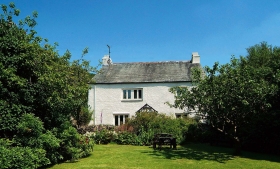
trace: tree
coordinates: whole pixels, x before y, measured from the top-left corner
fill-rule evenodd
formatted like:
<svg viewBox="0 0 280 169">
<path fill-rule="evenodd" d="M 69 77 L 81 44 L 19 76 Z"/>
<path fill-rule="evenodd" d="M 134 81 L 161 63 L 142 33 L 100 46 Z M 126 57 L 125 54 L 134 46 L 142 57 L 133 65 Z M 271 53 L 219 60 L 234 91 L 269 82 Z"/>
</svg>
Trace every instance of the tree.
<svg viewBox="0 0 280 169">
<path fill-rule="evenodd" d="M 90 66 L 88 61 L 87 61 L 83 59 L 84 55 L 88 53 L 88 48 L 85 48 L 82 54 L 82 55 L 81 59 L 73 61 L 71 64 L 71 77 L 69 77 L 69 83 L 77 87 L 73 90 L 76 91 L 77 95 L 75 99 L 73 99 L 77 102 L 72 104 L 75 105 L 75 109 L 71 115 L 75 120 L 78 127 L 88 125 L 88 124 L 92 118 L 93 113 L 90 109 L 88 105 L 88 93 L 89 87 L 88 83 L 92 81 L 94 74 L 88 72 L 97 72 L 97 69 Z"/>
<path fill-rule="evenodd" d="M 175 94 L 175 102 L 172 106 L 183 109 L 186 108 L 194 110 L 197 116 L 207 120 L 207 121 L 212 127 L 234 140 L 236 147 L 236 153 L 240 153 L 241 144 L 247 139 L 249 134 L 256 130 L 256 123 L 263 117 L 271 117 L 271 111 L 275 110 L 275 99 L 278 98 L 276 102 L 279 102 L 279 69 L 280 53 L 279 47 L 272 48 L 265 43 L 261 43 L 261 45 L 256 45 L 247 49 L 248 53 L 248 56 L 237 59 L 233 57 L 229 64 L 220 65 L 216 62 L 212 68 L 206 67 L 204 77 L 197 76 L 201 74 L 201 70 L 193 70 L 194 80 L 197 86 L 190 89 L 182 87 L 175 87 L 170 89 L 171 92 Z M 274 70 L 269 66 L 274 64 Z"/>
<path fill-rule="evenodd" d="M 259 73 L 258 78 L 261 78 L 268 83 L 273 87 L 276 88 L 276 92 L 270 96 L 269 94 L 267 98 L 270 107 L 267 113 L 262 113 L 258 114 L 258 118 L 251 123 L 252 129 L 249 136 L 247 137 L 247 141 L 244 147 L 248 149 L 254 149 L 254 151 L 257 151 L 269 153 L 280 154 L 280 145 L 278 144 L 280 140 L 280 132 L 279 134 L 280 126 L 280 101 L 279 97 L 280 95 L 279 91 L 280 81 L 280 48 L 271 46 L 264 42 L 247 49 L 248 52 L 246 64 L 253 69 L 255 68 Z"/>
<path fill-rule="evenodd" d="M 60 126 L 65 121 L 69 121 L 71 115 L 75 117 L 75 112 L 79 112 L 83 107 L 87 107 L 87 94 L 89 87 L 88 83 L 92 78 L 91 72 L 95 70 L 90 66 L 88 61 L 81 59 L 77 61 L 70 62 L 71 54 L 68 50 L 63 56 L 59 56 L 56 50 L 56 44 L 53 46 L 47 43 L 47 39 L 36 36 L 36 31 L 33 29 L 36 24 L 35 18 L 37 17 L 37 13 L 33 12 L 33 18 L 27 17 L 17 25 L 12 20 L 14 14 L 19 15 L 19 10 L 15 9 L 14 3 L 10 4 L 11 9 L 9 12 L 5 5 L 1 5 L 4 12 L 1 16 L 1 28 L 0 32 L 1 36 L 1 43 L 0 50 L 2 51 L 0 55 L 1 87 L 1 112 L 3 112 L 1 123 L 2 128 L 6 131 L 5 134 L 8 134 L 8 131 L 13 131 L 17 122 L 15 121 L 24 113 L 33 113 L 41 119 L 47 129 Z M 83 52 L 82 57 L 88 52 L 87 47 Z"/>
<path fill-rule="evenodd" d="M 80 150 L 80 138 L 82 138 L 71 125 L 70 118 L 73 117 L 82 110 L 87 107 L 87 95 L 89 87 L 88 83 L 92 78 L 92 73 L 95 69 L 90 66 L 88 61 L 82 59 L 70 62 L 71 54 L 68 50 L 64 55 L 60 56 L 55 47 L 59 44 L 49 45 L 48 40 L 37 36 L 35 31 L 37 12 L 33 13 L 32 17 L 29 16 L 17 23 L 14 22 L 14 17 L 19 16 L 20 10 L 16 9 L 14 3 L 10 3 L 9 7 L 5 5 L 1 5 L 3 13 L 0 16 L 0 139 L 2 138 L 11 140 L 16 137 L 14 145 L 22 146 L 32 135 L 32 140 L 47 140 L 36 144 L 23 145 L 33 149 L 37 148 L 44 149 L 48 157 L 51 162 L 57 162 L 62 159 L 72 158 L 77 157 Z M 51 146 L 43 146 L 52 143 L 50 138 L 55 138 L 57 144 L 50 150 Z M 32 129 L 28 126 L 30 121 L 33 124 L 38 124 L 39 128 Z M 87 48 L 82 52 L 82 57 L 88 52 Z M 40 129 L 36 134 L 34 133 Z"/>
</svg>

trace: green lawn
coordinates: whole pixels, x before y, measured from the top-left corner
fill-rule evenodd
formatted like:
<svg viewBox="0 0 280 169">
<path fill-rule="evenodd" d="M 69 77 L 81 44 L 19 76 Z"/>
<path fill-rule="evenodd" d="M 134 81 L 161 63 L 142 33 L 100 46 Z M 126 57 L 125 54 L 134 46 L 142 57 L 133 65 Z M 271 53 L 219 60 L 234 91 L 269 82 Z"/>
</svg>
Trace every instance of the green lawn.
<svg viewBox="0 0 280 169">
<path fill-rule="evenodd" d="M 64 163 L 53 166 L 51 169 L 96 169 L 100 168 L 107 169 L 117 169 L 121 168 L 125 169 L 130 168 L 138 169 L 157 168 L 174 168 L 178 169 L 185 168 L 191 169 L 192 168 L 205 168 L 210 169 L 227 168 L 232 168 L 236 169 L 240 168 L 249 169 L 247 168 L 260 169 L 273 169 L 280 168 L 280 157 L 276 156 L 261 154 L 247 152 L 243 152 L 239 158 L 231 155 L 233 150 L 229 148 L 214 147 L 203 144 L 189 144 L 183 147 L 179 146 L 177 150 L 172 150 L 165 146 L 161 151 L 158 150 L 154 151 L 151 147 L 145 146 L 134 146 L 110 144 L 108 145 L 95 145 L 93 154 L 87 158 L 85 158 L 73 163 L 69 162 Z"/>
</svg>

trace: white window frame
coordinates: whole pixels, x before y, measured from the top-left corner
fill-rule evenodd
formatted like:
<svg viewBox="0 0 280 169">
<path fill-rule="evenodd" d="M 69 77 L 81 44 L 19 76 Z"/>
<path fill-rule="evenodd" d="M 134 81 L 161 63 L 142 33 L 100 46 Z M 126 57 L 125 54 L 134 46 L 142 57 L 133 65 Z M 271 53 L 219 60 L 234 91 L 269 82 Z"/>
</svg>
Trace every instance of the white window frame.
<svg viewBox="0 0 280 169">
<path fill-rule="evenodd" d="M 122 99 L 120 100 L 125 101 L 142 101 L 143 99 L 143 88 L 124 88 L 123 90 L 122 88 L 122 93 L 121 97 Z M 136 90 L 136 95 L 135 93 Z"/>
<path fill-rule="evenodd" d="M 117 113 L 113 113 L 114 121 L 114 125 L 116 126 L 120 126 L 121 124 L 125 124 L 126 120 L 126 118 L 129 118 L 129 113 L 119 113 L 115 112 Z M 118 118 L 117 125 L 116 122 L 116 116 Z M 121 120 L 122 117 L 122 122 Z"/>
</svg>

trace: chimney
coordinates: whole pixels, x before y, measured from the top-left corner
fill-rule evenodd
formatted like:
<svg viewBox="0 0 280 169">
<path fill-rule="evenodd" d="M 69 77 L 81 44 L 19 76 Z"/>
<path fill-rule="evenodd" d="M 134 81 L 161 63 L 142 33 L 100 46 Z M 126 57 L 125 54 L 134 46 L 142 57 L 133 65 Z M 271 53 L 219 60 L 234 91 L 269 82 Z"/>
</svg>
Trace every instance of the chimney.
<svg viewBox="0 0 280 169">
<path fill-rule="evenodd" d="M 192 52 L 192 56 L 191 63 L 200 63 L 200 55 L 199 57 L 198 52 Z"/>
<path fill-rule="evenodd" d="M 102 59 L 102 65 L 105 66 L 103 65 L 108 65 L 112 64 L 112 61 L 110 57 L 108 56 L 110 55 L 104 55 L 104 57 Z"/>
</svg>

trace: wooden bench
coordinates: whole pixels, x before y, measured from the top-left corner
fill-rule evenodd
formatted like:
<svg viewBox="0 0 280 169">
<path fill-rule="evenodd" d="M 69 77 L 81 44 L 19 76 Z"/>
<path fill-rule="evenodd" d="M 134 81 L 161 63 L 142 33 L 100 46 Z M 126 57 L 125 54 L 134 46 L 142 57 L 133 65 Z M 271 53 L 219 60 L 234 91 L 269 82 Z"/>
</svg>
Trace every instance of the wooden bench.
<svg viewBox="0 0 280 169">
<path fill-rule="evenodd" d="M 154 135 L 153 142 L 153 148 L 156 149 L 156 145 L 158 144 L 158 147 L 161 151 L 162 145 L 170 145 L 170 148 L 176 149 L 177 144 L 176 142 L 176 138 L 174 138 L 171 134 L 165 133 L 162 133 Z"/>
</svg>

